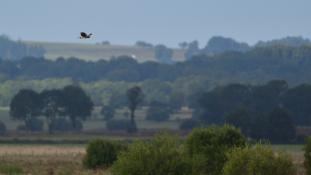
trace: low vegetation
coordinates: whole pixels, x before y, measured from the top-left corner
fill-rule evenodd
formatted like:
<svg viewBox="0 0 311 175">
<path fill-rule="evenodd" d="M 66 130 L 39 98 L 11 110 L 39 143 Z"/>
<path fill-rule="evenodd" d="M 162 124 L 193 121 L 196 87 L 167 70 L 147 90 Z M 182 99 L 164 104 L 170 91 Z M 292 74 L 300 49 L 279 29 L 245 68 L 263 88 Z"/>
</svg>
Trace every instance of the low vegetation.
<svg viewBox="0 0 311 175">
<path fill-rule="evenodd" d="M 253 174 L 260 175 L 296 175 L 296 169 L 290 156 L 282 152 L 276 152 L 269 148 L 262 146 L 259 145 L 250 147 L 242 148 L 237 148 L 231 151 L 228 155 L 228 160 L 225 165 L 223 169 L 223 175 L 255 175 Z"/>
</svg>

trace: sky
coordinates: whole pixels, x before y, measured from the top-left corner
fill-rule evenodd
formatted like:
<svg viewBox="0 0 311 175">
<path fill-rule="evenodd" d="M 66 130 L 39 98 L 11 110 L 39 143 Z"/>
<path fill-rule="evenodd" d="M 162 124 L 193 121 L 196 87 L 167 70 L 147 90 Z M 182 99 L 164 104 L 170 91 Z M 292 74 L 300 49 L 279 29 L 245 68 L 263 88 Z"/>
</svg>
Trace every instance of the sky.
<svg viewBox="0 0 311 175">
<path fill-rule="evenodd" d="M 82 0 L 1 0 L 0 9 L 0 34 L 5 34 L 14 39 L 61 42 L 75 42 L 79 43 L 83 42 L 94 43 L 108 40 L 114 44 L 134 44 L 138 39 L 156 44 L 165 44 L 172 47 L 177 47 L 178 43 L 186 41 L 198 40 L 203 47 L 210 38 L 215 35 L 220 36 L 231 37 L 239 41 L 247 42 L 253 44 L 260 40 L 269 40 L 289 36 L 300 36 L 311 38 L 311 0 Z M 90 32 L 94 33 L 94 38 L 90 40 L 78 40 L 80 31 Z"/>
</svg>

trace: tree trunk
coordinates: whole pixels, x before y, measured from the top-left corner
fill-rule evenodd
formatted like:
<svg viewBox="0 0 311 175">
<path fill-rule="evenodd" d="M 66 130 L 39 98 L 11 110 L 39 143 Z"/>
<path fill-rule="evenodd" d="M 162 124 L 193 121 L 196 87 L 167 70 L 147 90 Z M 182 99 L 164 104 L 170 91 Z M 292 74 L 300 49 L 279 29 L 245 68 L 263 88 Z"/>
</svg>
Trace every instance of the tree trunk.
<svg viewBox="0 0 311 175">
<path fill-rule="evenodd" d="M 131 133 L 137 132 L 137 128 L 135 120 L 134 121 L 135 115 L 135 110 L 131 110 L 130 113 L 130 123 L 128 127 L 128 132 Z"/>
</svg>

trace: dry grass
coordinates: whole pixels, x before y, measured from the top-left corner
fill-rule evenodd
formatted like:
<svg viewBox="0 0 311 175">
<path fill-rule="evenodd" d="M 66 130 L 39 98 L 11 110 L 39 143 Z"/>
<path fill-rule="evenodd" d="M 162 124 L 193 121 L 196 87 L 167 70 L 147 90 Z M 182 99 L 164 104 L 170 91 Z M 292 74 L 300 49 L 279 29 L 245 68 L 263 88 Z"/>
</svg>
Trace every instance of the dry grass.
<svg viewBox="0 0 311 175">
<path fill-rule="evenodd" d="M 85 150 L 83 146 L 62 146 L 28 145 L 0 145 L 0 160 L 1 164 L 0 169 L 0 174 L 16 174 L 39 175 L 94 175 L 100 174 L 103 175 L 109 175 L 108 170 L 100 170 L 94 171 L 85 169 L 82 165 L 82 161 L 84 154 Z"/>
</svg>

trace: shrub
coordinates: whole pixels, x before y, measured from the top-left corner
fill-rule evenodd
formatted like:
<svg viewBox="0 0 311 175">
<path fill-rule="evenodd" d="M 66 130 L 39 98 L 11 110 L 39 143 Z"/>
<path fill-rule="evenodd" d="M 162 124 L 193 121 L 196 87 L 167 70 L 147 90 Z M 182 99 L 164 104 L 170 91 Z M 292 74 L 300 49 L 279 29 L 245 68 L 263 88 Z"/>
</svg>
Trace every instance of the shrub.
<svg viewBox="0 0 311 175">
<path fill-rule="evenodd" d="M 7 130 L 6 126 L 1 120 L 0 122 L 0 135 L 5 135 Z"/>
<path fill-rule="evenodd" d="M 124 150 L 126 146 L 121 145 L 121 144 L 105 140 L 101 140 L 97 139 L 99 140 L 94 140 L 89 143 L 87 147 L 86 154 L 83 161 L 84 166 L 88 168 L 93 169 L 100 167 L 106 168 L 111 166 L 113 163 L 117 158 L 117 154 L 118 154 L 120 150 Z"/>
<path fill-rule="evenodd" d="M 190 168 L 189 164 L 185 160 L 180 148 L 179 141 L 175 138 L 171 136 L 165 135 L 158 135 L 150 141 L 137 141 L 130 145 L 128 150 L 120 153 L 117 160 L 112 167 L 112 171 L 114 175 L 148 175 L 152 174 L 161 175 L 190 175 Z"/>
<path fill-rule="evenodd" d="M 308 137 L 307 142 L 304 148 L 305 153 L 304 154 L 304 166 L 306 170 L 307 175 L 311 175 L 311 138 L 309 138 Z"/>
<path fill-rule="evenodd" d="M 187 138 L 186 140 L 185 147 L 187 153 L 192 162 L 192 170 L 193 174 L 200 174 L 217 175 L 221 174 L 222 169 L 227 159 L 226 155 L 229 150 L 230 152 L 233 148 L 240 147 L 244 147 L 246 143 L 245 137 L 241 134 L 240 130 L 228 125 L 224 125 L 226 126 L 220 127 L 198 128 L 193 130 Z"/>
<path fill-rule="evenodd" d="M 295 175 L 296 171 L 292 161 L 288 155 L 284 153 L 280 152 L 275 153 L 272 149 L 262 146 L 254 146 L 256 147 L 236 148 L 232 152 L 228 154 L 228 160 L 224 167 L 223 172 L 224 175 L 255 175 L 253 174 L 260 175 Z"/>
<path fill-rule="evenodd" d="M 122 119 L 124 120 L 110 120 L 106 122 L 106 128 L 109 130 L 127 130 L 130 125 L 131 124 L 129 120 L 126 120 Z"/>
</svg>

